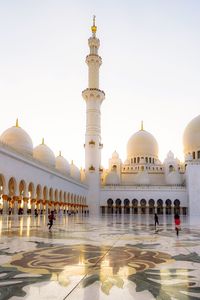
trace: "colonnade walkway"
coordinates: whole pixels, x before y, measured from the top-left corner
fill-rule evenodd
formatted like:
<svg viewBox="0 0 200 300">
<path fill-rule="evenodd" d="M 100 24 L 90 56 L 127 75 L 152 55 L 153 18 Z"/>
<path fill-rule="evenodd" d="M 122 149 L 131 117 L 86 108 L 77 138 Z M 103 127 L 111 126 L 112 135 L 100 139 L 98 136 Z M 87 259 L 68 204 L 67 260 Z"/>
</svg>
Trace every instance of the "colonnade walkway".
<svg viewBox="0 0 200 300">
<path fill-rule="evenodd" d="M 14 300 L 31 299 L 44 300 L 48 299 L 89 300 L 123 299 L 130 300 L 174 299 L 191 300 L 200 299 L 200 218 L 193 218 L 189 220 L 187 216 L 181 216 L 181 228 L 178 238 L 175 233 L 173 216 L 159 215 L 159 226 L 155 229 L 153 215 L 105 215 L 97 217 L 79 214 L 67 216 L 57 216 L 51 232 L 49 232 L 47 225 L 48 220 L 46 215 L 36 217 L 30 216 L 0 216 L 0 300 L 10 299 Z"/>
</svg>

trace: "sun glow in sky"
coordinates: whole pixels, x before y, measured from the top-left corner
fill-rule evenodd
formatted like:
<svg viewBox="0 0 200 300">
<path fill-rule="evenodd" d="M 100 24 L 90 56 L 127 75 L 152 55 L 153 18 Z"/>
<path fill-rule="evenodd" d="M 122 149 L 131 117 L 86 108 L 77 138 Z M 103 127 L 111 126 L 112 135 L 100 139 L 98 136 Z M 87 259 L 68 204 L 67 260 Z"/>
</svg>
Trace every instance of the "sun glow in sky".
<svg viewBox="0 0 200 300">
<path fill-rule="evenodd" d="M 168 151 L 172 150 L 179 159 L 183 159 L 182 135 L 185 127 L 189 121 L 200 113 L 200 36 L 199 32 L 200 24 L 200 0 L 171 0 L 165 1 L 151 0 L 101 1 L 77 0 L 73 1 L 59 0 L 10 0 L 6 1 L 0 0 L 0 99 L 1 103 L 0 118 L 0 132 L 14 125 L 17 117 L 19 118 L 19 125 L 28 132 L 36 147 L 45 137 L 45 142 L 57 156 L 60 149 L 69 162 L 73 159 L 78 167 L 84 166 L 85 104 L 80 93 L 87 87 L 87 66 L 85 62 L 85 57 L 89 52 L 87 41 L 91 34 L 90 29 L 92 22 L 92 16 L 96 14 L 97 35 L 101 43 L 99 53 L 103 59 L 103 63 L 100 69 L 100 88 L 106 92 L 106 98 L 102 105 L 102 142 L 104 146 L 102 153 L 102 163 L 105 168 L 113 151 L 117 150 L 123 162 L 126 158 L 126 145 L 131 135 L 140 129 L 140 122 L 144 119 L 144 129 L 152 133 L 158 141 L 159 146 L 160 160 L 164 159 Z"/>
</svg>

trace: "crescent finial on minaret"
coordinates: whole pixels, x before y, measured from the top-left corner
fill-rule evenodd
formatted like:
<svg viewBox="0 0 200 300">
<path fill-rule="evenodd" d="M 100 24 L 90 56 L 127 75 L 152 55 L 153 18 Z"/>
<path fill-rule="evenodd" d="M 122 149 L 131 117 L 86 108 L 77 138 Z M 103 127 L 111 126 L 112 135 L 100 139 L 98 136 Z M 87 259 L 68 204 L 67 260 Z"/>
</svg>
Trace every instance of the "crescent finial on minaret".
<svg viewBox="0 0 200 300">
<path fill-rule="evenodd" d="M 96 18 L 95 14 L 93 17 L 93 25 L 91 26 L 91 30 L 94 36 L 96 34 L 97 28 L 96 23 L 95 25 Z"/>
</svg>

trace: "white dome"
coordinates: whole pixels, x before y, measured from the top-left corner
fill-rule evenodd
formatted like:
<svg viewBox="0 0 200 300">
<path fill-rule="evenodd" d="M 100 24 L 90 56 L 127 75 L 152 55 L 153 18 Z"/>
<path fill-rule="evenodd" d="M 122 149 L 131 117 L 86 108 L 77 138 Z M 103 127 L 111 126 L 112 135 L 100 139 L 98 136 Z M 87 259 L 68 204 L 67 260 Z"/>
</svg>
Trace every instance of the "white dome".
<svg viewBox="0 0 200 300">
<path fill-rule="evenodd" d="M 67 174 L 69 175 L 70 173 L 70 166 L 67 160 L 60 154 L 60 155 L 56 157 L 56 169 L 62 173 Z"/>
<path fill-rule="evenodd" d="M 118 174 L 114 171 L 111 171 L 106 175 L 105 180 L 106 185 L 119 185 L 120 183 L 120 179 Z"/>
<path fill-rule="evenodd" d="M 166 176 L 166 183 L 170 185 L 178 185 L 182 184 L 181 174 L 180 176 L 179 172 L 175 171 L 171 171 L 173 172 L 169 172 Z"/>
<path fill-rule="evenodd" d="M 143 185 L 149 185 L 150 183 L 150 178 L 148 173 L 145 169 L 144 171 L 140 172 L 136 175 L 136 180 L 135 178 L 136 184 Z"/>
<path fill-rule="evenodd" d="M 33 144 L 30 136 L 26 133 L 27 132 L 17 125 L 18 126 L 14 126 L 4 131 L 1 136 L 0 139 L 1 142 L 11 147 L 21 153 L 24 154 L 32 155 L 33 153 Z"/>
<path fill-rule="evenodd" d="M 55 156 L 53 152 L 48 146 L 43 143 L 34 148 L 33 153 L 33 157 L 37 160 L 51 167 L 55 167 Z"/>
<path fill-rule="evenodd" d="M 127 159 L 124 161 L 124 165 L 130 165 L 130 163 L 129 159 Z"/>
<path fill-rule="evenodd" d="M 132 158 L 138 156 L 151 156 L 157 158 L 158 156 L 158 144 L 156 140 L 152 134 L 144 130 L 141 130 L 132 135 L 128 142 L 127 147 L 127 156 L 128 158 Z"/>
<path fill-rule="evenodd" d="M 72 160 L 70 167 L 70 173 L 71 177 L 75 179 L 76 180 L 80 181 L 81 177 L 80 174 L 81 176 L 79 168 L 73 163 L 73 162 Z"/>
<path fill-rule="evenodd" d="M 119 159 L 119 155 L 115 150 L 112 155 L 112 159 L 118 160 Z"/>
<path fill-rule="evenodd" d="M 165 157 L 169 160 L 174 160 L 174 154 L 171 150 L 167 153 L 167 157 Z"/>
<path fill-rule="evenodd" d="M 189 123 L 186 127 L 184 131 L 183 137 L 184 153 L 185 155 L 189 153 L 195 152 L 200 150 L 200 115 L 190 121 Z"/>
</svg>

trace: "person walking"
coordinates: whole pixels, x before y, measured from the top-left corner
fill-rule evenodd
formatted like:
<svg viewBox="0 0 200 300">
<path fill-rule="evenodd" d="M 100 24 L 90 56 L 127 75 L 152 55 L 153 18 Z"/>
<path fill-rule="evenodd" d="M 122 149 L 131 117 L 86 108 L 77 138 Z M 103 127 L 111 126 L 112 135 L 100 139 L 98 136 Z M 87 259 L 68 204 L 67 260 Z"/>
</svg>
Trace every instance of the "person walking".
<svg viewBox="0 0 200 300">
<path fill-rule="evenodd" d="M 175 229 L 177 237 L 179 236 L 180 226 L 181 223 L 179 214 L 177 213 L 174 215 Z"/>
<path fill-rule="evenodd" d="M 51 212 L 48 216 L 49 221 L 47 225 L 48 227 L 49 225 L 49 230 L 50 232 L 53 225 L 53 221 L 56 220 L 54 213 L 54 211 L 51 211 Z"/>
<path fill-rule="evenodd" d="M 157 213 L 154 214 L 155 228 L 155 232 L 158 224 L 159 226 L 159 221 Z"/>
</svg>

